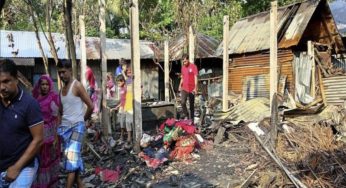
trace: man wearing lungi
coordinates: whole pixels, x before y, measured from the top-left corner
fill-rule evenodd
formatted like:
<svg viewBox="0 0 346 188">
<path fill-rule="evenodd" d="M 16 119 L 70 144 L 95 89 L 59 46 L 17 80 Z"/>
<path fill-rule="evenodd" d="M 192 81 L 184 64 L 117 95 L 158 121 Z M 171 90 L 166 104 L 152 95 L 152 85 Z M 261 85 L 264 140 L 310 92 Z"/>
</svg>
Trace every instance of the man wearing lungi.
<svg viewBox="0 0 346 188">
<path fill-rule="evenodd" d="M 68 172 L 67 183 L 66 188 L 72 188 L 74 183 L 76 182 L 79 188 L 84 187 L 80 177 L 80 172 L 84 170 L 84 167 L 81 155 L 82 144 L 85 131 L 85 123 L 91 116 L 93 109 L 93 104 L 88 94 L 82 84 L 78 81 L 72 77 L 72 66 L 71 61 L 65 60 L 63 61 L 59 61 L 57 65 L 58 69 L 58 73 L 60 77 L 64 84 L 62 88 L 60 93 L 61 103 L 61 112 L 62 116 L 61 120 L 61 124 L 58 129 L 58 134 L 61 136 L 63 144 L 63 164 L 66 171 Z M 84 110 L 84 103 L 87 107 L 87 111 Z"/>
</svg>

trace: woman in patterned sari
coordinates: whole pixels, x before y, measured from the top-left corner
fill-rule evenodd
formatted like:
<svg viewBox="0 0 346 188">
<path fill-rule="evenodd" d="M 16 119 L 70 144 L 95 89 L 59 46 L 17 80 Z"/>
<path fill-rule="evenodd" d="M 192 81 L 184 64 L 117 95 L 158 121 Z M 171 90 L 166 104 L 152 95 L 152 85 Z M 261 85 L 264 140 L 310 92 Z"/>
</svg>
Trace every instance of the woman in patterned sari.
<svg viewBox="0 0 346 188">
<path fill-rule="evenodd" d="M 39 154 L 40 164 L 37 175 L 37 177 L 32 186 L 32 188 L 51 188 L 57 187 L 59 170 L 59 164 L 61 152 L 60 151 L 60 143 L 59 138 L 57 135 L 57 130 L 59 115 L 59 108 L 60 102 L 59 95 L 54 91 L 52 79 L 47 75 L 42 75 L 39 80 L 36 84 L 33 90 L 33 97 L 39 102 L 44 120 L 44 142 L 41 150 Z"/>
</svg>

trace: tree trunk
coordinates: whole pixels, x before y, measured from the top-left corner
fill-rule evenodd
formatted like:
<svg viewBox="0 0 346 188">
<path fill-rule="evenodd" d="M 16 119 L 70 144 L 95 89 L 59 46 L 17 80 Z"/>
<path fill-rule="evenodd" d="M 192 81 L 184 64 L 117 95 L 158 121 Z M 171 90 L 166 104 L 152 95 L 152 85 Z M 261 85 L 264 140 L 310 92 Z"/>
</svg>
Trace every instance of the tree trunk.
<svg viewBox="0 0 346 188">
<path fill-rule="evenodd" d="M 48 37 L 47 40 L 50 46 L 50 51 L 54 59 L 56 65 L 58 62 L 58 56 L 57 52 L 53 39 L 51 32 L 51 14 L 52 0 L 48 0 L 47 4 L 46 5 L 47 10 L 46 17 L 46 29 L 48 33 Z"/>
<path fill-rule="evenodd" d="M 48 33 L 48 38 L 46 37 L 50 47 L 50 51 L 54 59 L 55 63 L 55 65 L 57 65 L 59 60 L 57 52 L 53 39 L 51 32 L 51 13 L 53 4 L 52 0 L 48 0 L 47 4 L 46 5 L 46 29 Z M 58 72 L 57 75 L 58 88 L 60 91 L 61 86 L 61 82 Z"/>
<path fill-rule="evenodd" d="M 73 37 L 72 22 L 72 0 L 64 0 L 64 13 L 66 32 L 67 40 L 68 44 L 68 48 L 70 53 L 70 55 L 72 62 L 72 68 L 73 78 L 77 79 L 77 69 L 76 54 L 74 41 Z"/>
<path fill-rule="evenodd" d="M 102 124 L 107 131 L 104 131 L 109 135 L 111 135 L 112 131 L 110 123 L 109 115 L 107 107 L 106 96 L 106 84 L 107 66 L 106 45 L 106 30 L 105 5 L 105 0 L 99 0 L 100 14 L 99 13 L 100 29 L 100 42 L 101 66 L 102 84 L 101 89 L 102 87 Z"/>
<path fill-rule="evenodd" d="M 49 64 L 48 59 L 45 54 L 43 49 L 39 35 L 39 31 L 38 29 L 37 22 L 34 11 L 33 10 L 32 4 L 30 0 L 28 6 L 30 12 L 30 16 L 31 15 L 34 27 L 36 39 L 37 39 L 37 43 L 40 50 L 40 54 L 41 53 L 44 65 L 46 74 L 49 75 L 49 67 L 48 69 Z"/>
</svg>

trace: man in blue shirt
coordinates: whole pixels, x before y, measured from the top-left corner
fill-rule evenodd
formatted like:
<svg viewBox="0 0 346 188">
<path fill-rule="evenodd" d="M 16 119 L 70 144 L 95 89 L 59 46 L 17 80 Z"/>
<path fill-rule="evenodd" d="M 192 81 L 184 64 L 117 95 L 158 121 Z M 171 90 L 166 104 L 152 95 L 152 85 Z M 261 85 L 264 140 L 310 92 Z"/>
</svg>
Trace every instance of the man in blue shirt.
<svg viewBox="0 0 346 188">
<path fill-rule="evenodd" d="M 39 105 L 34 98 L 27 94 L 20 88 L 18 87 L 17 68 L 13 61 L 9 60 L 0 60 L 0 174 L 0 188 L 11 187 L 25 188 L 30 187 L 36 175 L 38 164 L 36 156 L 42 144 L 43 138 L 43 121 Z"/>
<path fill-rule="evenodd" d="M 121 58 L 119 61 L 119 65 L 116 69 L 114 74 L 116 78 L 119 74 L 120 75 L 124 74 L 125 69 L 126 71 L 126 67 L 127 61 L 126 63 L 125 59 Z"/>
</svg>

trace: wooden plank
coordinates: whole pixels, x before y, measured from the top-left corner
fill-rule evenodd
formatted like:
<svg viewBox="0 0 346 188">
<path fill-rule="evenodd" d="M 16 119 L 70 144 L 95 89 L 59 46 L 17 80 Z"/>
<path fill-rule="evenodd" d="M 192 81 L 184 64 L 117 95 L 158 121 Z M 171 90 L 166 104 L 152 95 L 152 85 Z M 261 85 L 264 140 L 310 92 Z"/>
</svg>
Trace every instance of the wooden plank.
<svg viewBox="0 0 346 188">
<path fill-rule="evenodd" d="M 325 93 L 325 91 L 323 83 L 322 76 L 320 68 L 318 68 L 319 83 L 322 97 L 324 105 L 327 106 L 327 101 Z"/>
<path fill-rule="evenodd" d="M 228 86 L 229 70 L 228 72 L 229 66 L 229 62 L 228 45 L 229 27 L 229 16 L 224 16 L 223 27 L 223 49 L 223 93 L 222 97 L 223 97 L 222 103 L 223 111 L 227 111 L 228 109 Z"/>
<path fill-rule="evenodd" d="M 169 83 L 169 71 L 170 73 L 169 66 L 169 46 L 168 41 L 165 41 L 164 44 L 164 75 L 165 91 L 165 101 L 169 102 L 170 100 Z"/>
<path fill-rule="evenodd" d="M 294 185 L 299 188 L 307 188 L 301 181 L 294 176 L 292 172 L 288 170 L 280 160 L 279 157 L 276 156 L 275 153 L 270 150 L 261 139 L 254 131 L 253 134 L 254 134 L 256 139 L 261 145 L 264 149 L 269 155 L 276 164 L 283 170 Z"/>
<path fill-rule="evenodd" d="M 134 78 L 133 85 L 133 89 L 134 103 L 133 108 L 134 106 L 134 114 L 135 136 L 135 140 L 134 151 L 136 152 L 140 152 L 140 141 L 142 137 L 142 122 L 141 99 L 141 78 L 140 61 L 140 57 L 139 34 L 139 16 L 138 9 L 139 7 L 138 0 L 132 0 L 132 5 L 130 9 L 131 15 L 131 59 L 133 68 Z"/>
<path fill-rule="evenodd" d="M 251 182 L 250 181 L 251 179 L 255 174 L 257 170 L 256 168 L 249 176 L 239 187 L 240 188 L 245 188 L 249 187 L 249 186 Z"/>
<path fill-rule="evenodd" d="M 217 135 L 216 135 L 214 140 L 214 144 L 220 144 L 222 141 L 223 140 L 226 129 L 225 127 L 220 127 L 218 130 Z"/>
<path fill-rule="evenodd" d="M 273 1 L 271 2 L 270 19 L 270 101 L 274 100 L 273 99 L 273 96 L 276 92 L 277 94 L 278 77 L 277 64 L 277 1 Z"/>
</svg>

